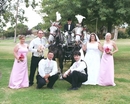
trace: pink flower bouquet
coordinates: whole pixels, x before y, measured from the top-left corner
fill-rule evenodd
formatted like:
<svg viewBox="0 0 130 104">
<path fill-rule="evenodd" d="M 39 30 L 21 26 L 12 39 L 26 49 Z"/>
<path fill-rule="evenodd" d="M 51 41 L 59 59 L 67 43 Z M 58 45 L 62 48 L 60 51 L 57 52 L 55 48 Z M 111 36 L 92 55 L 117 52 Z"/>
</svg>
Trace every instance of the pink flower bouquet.
<svg viewBox="0 0 130 104">
<path fill-rule="evenodd" d="M 110 53 L 111 49 L 107 47 L 106 49 L 105 47 L 105 51 L 108 55 Z"/>
<path fill-rule="evenodd" d="M 23 61 L 24 57 L 24 55 L 22 53 L 19 57 L 19 60 L 22 61 Z"/>
</svg>

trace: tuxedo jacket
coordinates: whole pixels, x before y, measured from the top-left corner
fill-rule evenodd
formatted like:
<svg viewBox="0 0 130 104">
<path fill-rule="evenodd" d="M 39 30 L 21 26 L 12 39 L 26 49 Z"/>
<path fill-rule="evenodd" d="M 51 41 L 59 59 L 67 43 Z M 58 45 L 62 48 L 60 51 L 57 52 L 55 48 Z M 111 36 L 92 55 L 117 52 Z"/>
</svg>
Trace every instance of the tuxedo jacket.
<svg viewBox="0 0 130 104">
<path fill-rule="evenodd" d="M 75 27 L 75 25 L 71 23 L 70 26 L 70 30 L 68 30 L 68 24 L 65 24 L 64 27 L 64 31 L 68 31 L 71 32 Z"/>
</svg>

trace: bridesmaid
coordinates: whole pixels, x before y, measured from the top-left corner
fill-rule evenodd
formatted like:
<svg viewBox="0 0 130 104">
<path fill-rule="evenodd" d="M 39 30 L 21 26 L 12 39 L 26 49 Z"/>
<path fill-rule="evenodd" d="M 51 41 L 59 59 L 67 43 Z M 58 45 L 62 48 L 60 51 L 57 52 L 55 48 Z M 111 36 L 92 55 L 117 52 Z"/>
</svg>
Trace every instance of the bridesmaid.
<svg viewBox="0 0 130 104">
<path fill-rule="evenodd" d="M 99 74 L 98 84 L 102 86 L 115 86 L 116 84 L 114 82 L 114 63 L 113 54 L 117 52 L 118 51 L 118 47 L 117 47 L 115 42 L 111 40 L 111 34 L 109 33 L 107 33 L 105 37 L 105 39 L 103 47 L 104 52 L 103 53 L 101 60 L 101 62 Z"/>
<path fill-rule="evenodd" d="M 29 86 L 28 75 L 27 59 L 27 55 L 26 57 L 28 50 L 28 46 L 25 42 L 25 37 L 24 35 L 20 35 L 19 38 L 20 42 L 14 47 L 14 56 L 15 58 L 12 70 L 10 77 L 9 83 L 8 87 L 9 85 L 9 88 L 15 89 L 24 88 L 22 87 L 27 87 Z"/>
</svg>

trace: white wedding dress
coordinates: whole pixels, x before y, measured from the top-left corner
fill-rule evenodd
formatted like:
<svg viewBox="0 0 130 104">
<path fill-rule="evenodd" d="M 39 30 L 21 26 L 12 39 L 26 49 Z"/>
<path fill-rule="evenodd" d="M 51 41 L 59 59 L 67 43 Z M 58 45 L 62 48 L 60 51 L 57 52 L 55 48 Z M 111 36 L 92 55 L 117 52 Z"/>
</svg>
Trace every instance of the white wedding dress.
<svg viewBox="0 0 130 104">
<path fill-rule="evenodd" d="M 90 85 L 94 85 L 98 84 L 98 78 L 100 66 L 101 53 L 98 48 L 98 42 L 94 42 L 96 43 L 87 43 L 87 49 L 86 54 L 84 59 L 87 64 L 88 68 L 87 67 L 88 71 L 88 80 L 82 84 L 87 85 L 89 84 Z"/>
</svg>

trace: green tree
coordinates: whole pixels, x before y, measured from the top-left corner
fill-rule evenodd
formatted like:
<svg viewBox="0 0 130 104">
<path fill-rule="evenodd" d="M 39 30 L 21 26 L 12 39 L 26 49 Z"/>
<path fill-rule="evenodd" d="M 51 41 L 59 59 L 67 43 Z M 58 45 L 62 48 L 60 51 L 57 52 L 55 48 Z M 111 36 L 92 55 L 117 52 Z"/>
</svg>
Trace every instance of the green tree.
<svg viewBox="0 0 130 104">
<path fill-rule="evenodd" d="M 38 23 L 37 25 L 33 27 L 33 29 L 40 30 L 41 29 L 45 29 L 42 27 L 44 27 L 43 23 Z"/>
<path fill-rule="evenodd" d="M 27 7 L 32 6 L 30 7 L 34 8 L 38 5 L 35 0 L 2 0 L 2 2 L 5 1 L 4 3 L 5 4 L 1 6 L 3 7 L 4 6 L 6 7 L 1 10 L 3 12 L 0 12 L 0 30 L 4 30 L 2 29 L 7 26 L 5 25 L 8 23 L 12 24 L 11 25 L 11 26 L 15 26 L 15 36 L 16 38 L 17 32 L 16 34 L 17 30 L 17 22 L 19 22 L 23 23 L 24 21 L 28 21 L 28 19 L 24 16 L 25 12 L 21 7 L 20 4 L 25 4 L 26 6 Z M 16 40 L 15 38 L 14 41 Z"/>
<path fill-rule="evenodd" d="M 29 29 L 28 31 L 28 26 L 21 23 L 18 23 L 17 28 L 17 35 L 21 35 L 21 34 L 23 35 L 27 35 L 31 33 Z M 8 37 L 6 38 L 10 37 L 14 37 L 14 28 L 16 27 L 10 27 L 5 31 L 3 32 L 5 33 L 3 33 L 5 37 Z"/>
<path fill-rule="evenodd" d="M 130 24 L 130 18 L 129 20 L 130 14 L 130 0 L 43 0 L 42 3 L 42 8 L 41 12 L 44 13 L 46 13 L 48 16 L 43 17 L 45 21 L 47 28 L 49 25 L 49 21 L 51 20 L 55 21 L 55 15 L 56 11 L 60 12 L 62 17 L 62 23 L 65 23 L 66 19 L 71 16 L 73 19 L 74 20 L 77 22 L 75 18 L 76 13 L 77 14 L 80 14 L 86 17 L 87 18 L 83 21 L 85 25 L 86 23 L 88 27 L 95 27 L 95 22 L 91 20 L 95 19 L 95 21 L 98 20 L 98 31 L 100 27 L 105 26 L 107 27 L 109 32 L 111 32 L 112 28 L 112 26 L 118 26 L 124 23 L 125 22 L 128 24 Z"/>
<path fill-rule="evenodd" d="M 130 39 L 130 27 L 129 25 L 126 29 L 126 35 L 127 33 Z"/>
<path fill-rule="evenodd" d="M 28 30 L 28 26 L 21 23 L 20 22 L 17 26 L 17 34 L 20 35 L 21 34 L 26 35 L 26 34 Z"/>
<path fill-rule="evenodd" d="M 6 38 L 10 37 L 13 37 L 14 35 L 14 27 L 9 27 L 6 31 L 5 30 L 3 34 Z"/>
</svg>

